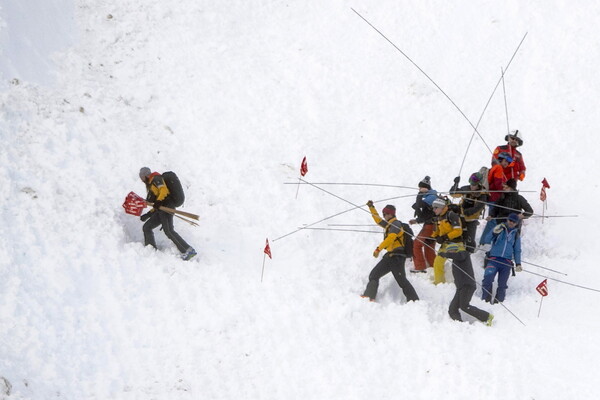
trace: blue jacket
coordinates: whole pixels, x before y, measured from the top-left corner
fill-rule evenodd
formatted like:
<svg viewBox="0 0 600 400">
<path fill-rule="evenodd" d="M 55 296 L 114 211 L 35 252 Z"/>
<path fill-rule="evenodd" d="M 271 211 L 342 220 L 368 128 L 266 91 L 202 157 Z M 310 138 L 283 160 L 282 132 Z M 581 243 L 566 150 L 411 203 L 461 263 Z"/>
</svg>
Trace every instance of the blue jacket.
<svg viewBox="0 0 600 400">
<path fill-rule="evenodd" d="M 490 252 L 490 257 L 501 257 L 510 260 L 514 259 L 516 264 L 521 264 L 521 241 L 519 232 L 517 227 L 513 228 L 509 228 L 503 223 L 496 226 L 493 231 L 493 235 L 492 246 Z"/>
</svg>

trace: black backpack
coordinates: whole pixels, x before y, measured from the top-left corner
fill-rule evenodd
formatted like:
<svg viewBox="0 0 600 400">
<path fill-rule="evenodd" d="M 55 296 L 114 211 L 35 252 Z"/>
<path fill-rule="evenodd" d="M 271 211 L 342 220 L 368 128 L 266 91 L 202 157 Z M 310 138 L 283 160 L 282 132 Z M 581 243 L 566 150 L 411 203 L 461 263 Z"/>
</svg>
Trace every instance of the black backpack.
<svg viewBox="0 0 600 400">
<path fill-rule="evenodd" d="M 409 225 L 405 223 L 402 223 L 402 227 L 404 232 L 404 247 L 406 255 L 409 259 L 413 257 L 413 238 L 414 234 L 413 231 Z"/>
<path fill-rule="evenodd" d="M 175 173 L 171 171 L 167 171 L 162 174 L 162 176 L 166 184 L 170 194 L 167 198 L 168 200 L 168 205 L 174 207 L 179 207 L 185 202 L 185 197 L 183 189 L 181 183 L 179 179 Z"/>
</svg>

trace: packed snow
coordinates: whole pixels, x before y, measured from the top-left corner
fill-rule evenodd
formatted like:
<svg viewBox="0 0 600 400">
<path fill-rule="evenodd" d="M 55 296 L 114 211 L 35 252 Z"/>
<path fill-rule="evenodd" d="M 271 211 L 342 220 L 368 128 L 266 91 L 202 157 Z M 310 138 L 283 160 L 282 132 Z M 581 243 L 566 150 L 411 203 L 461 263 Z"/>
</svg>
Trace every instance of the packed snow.
<svg viewBox="0 0 600 400">
<path fill-rule="evenodd" d="M 458 1 L 285 1 L 33 0 L 0 2 L 0 179 L 2 183 L 0 217 L 0 399 L 401 399 L 596 399 L 600 286 L 594 252 L 599 190 L 596 173 L 600 47 L 597 25 L 600 6 L 589 2 L 529 1 L 484 2 Z M 361 298 L 382 234 L 363 205 L 373 199 L 378 209 L 393 203 L 401 220 L 411 220 L 417 183 L 428 174 L 435 190 L 447 192 L 459 171 L 464 184 L 471 173 L 490 163 L 491 153 L 511 128 L 523 131 L 527 177 L 518 187 L 537 213 L 523 227 L 523 271 L 510 279 L 505 303 L 493 305 L 481 301 L 482 251 L 472 256 L 478 287 L 471 304 L 495 314 L 492 328 L 465 316 L 465 323 L 451 320 L 446 310 L 456 288 L 450 283 L 433 286 L 430 274 L 408 274 L 421 300 L 408 303 L 390 274 L 382 278 L 376 303 Z M 121 208 L 127 192 L 146 193 L 137 171 L 142 167 L 178 173 L 187 195 L 183 210 L 201 215 L 198 228 L 176 219 L 174 228 L 200 253 L 184 262 L 173 244 L 157 229 L 158 252 L 143 245 L 142 222 Z M 538 197 L 543 177 L 550 183 L 546 210 Z M 542 299 L 535 287 L 547 278 L 549 295 Z M 300 162 L 306 155 L 309 171 L 300 183 Z M 268 237 L 273 259 L 262 252 Z"/>
</svg>

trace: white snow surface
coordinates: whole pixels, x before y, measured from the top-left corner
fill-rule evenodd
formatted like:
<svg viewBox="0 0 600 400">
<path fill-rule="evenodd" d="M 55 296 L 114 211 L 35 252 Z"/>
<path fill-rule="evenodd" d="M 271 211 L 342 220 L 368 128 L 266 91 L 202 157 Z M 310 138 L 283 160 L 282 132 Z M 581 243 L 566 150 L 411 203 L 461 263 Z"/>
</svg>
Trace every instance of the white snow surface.
<svg viewBox="0 0 600 400">
<path fill-rule="evenodd" d="M 0 132 L 3 148 L 0 154 L 0 374 L 13 388 L 0 386 L 0 398 L 9 399 L 538 399 L 596 399 L 596 368 L 600 352 L 599 293 L 555 280 L 599 290 L 595 229 L 600 222 L 595 208 L 599 193 L 596 164 L 600 49 L 597 24 L 600 6 L 591 2 L 533 1 L 287 1 L 105 0 L 19 1 L 0 2 Z M 372 200 L 408 195 L 391 201 L 403 221 L 411 218 L 415 189 L 338 185 L 300 186 L 283 184 L 298 181 L 300 161 L 308 157 L 307 182 L 388 184 L 415 187 L 423 176 L 430 175 L 435 189 L 447 191 L 458 172 L 476 122 L 524 34 L 528 33 L 482 118 L 461 172 L 463 182 L 490 159 L 490 149 L 502 143 L 508 128 L 522 130 L 528 175 L 519 187 L 538 215 L 543 212 L 539 194 L 543 177 L 549 180 L 547 215 L 578 215 L 571 218 L 531 218 L 523 229 L 524 271 L 510 278 L 505 306 L 482 303 L 480 286 L 471 303 L 496 315 L 493 328 L 467 318 L 463 323 L 451 321 L 446 310 L 455 290 L 452 283 L 433 286 L 428 275 L 409 275 L 422 301 L 408 304 L 391 275 L 382 278 L 377 303 L 360 298 L 375 260 L 372 256 L 381 234 L 305 229 L 275 241 L 298 228 Z M 158 252 L 143 246 L 142 223 L 120 207 L 128 191 L 146 194 L 137 174 L 142 165 L 157 171 L 175 170 L 185 186 L 187 201 L 182 209 L 201 215 L 199 228 L 175 219 L 176 230 L 200 253 L 190 262 L 179 261 L 176 247 L 157 229 Z M 364 206 L 314 225 L 326 229 L 332 224 L 372 224 Z M 483 274 L 481 252 L 472 256 L 478 284 Z M 402 50 L 453 100 L 462 113 L 398 49 Z M 261 283 L 265 238 L 270 238 L 273 260 L 267 258 Z M 542 300 L 534 288 L 547 276 L 549 295 Z M 396 45 L 396 49 L 353 11 L 352 7 Z M 530 264 L 562 271 L 564 276 Z"/>
</svg>

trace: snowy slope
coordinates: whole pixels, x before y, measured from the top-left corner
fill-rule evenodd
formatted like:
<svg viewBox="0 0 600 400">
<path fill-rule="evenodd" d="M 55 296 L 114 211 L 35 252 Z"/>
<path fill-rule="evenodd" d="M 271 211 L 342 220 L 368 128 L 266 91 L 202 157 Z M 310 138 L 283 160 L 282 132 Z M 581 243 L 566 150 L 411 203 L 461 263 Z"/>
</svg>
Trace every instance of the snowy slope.
<svg viewBox="0 0 600 400">
<path fill-rule="evenodd" d="M 552 281 L 556 279 L 600 290 L 595 261 L 593 228 L 600 222 L 593 208 L 599 193 L 594 167 L 599 52 L 597 34 L 598 5 L 553 2 L 421 2 L 393 1 L 217 2 L 137 0 L 56 2 L 40 16 L 40 1 L 31 0 L 19 6 L 0 4 L 1 86 L 0 133 L 4 147 L 0 155 L 1 206 L 0 263 L 0 374 L 13 385 L 8 399 L 284 399 L 443 398 L 529 399 L 594 398 L 599 326 L 596 308 L 600 293 Z M 406 58 L 351 9 L 363 15 L 434 80 L 474 125 L 523 35 L 528 34 L 506 73 L 505 87 L 509 126 L 524 131 L 528 176 L 520 187 L 538 214 L 543 210 L 537 194 L 545 176 L 550 183 L 547 215 L 574 215 L 578 218 L 530 219 L 524 229 L 524 260 L 569 274 L 565 276 L 529 265 L 511 281 L 505 306 L 484 304 L 475 296 L 473 304 L 495 313 L 495 327 L 450 321 L 446 309 L 455 289 L 451 283 L 434 287 L 426 276 L 408 276 L 423 301 L 408 304 L 390 275 L 382 279 L 377 304 L 359 298 L 375 261 L 370 254 L 382 237 L 377 234 L 303 230 L 275 241 L 298 228 L 368 201 L 415 194 L 415 190 L 368 186 L 322 185 L 336 197 L 309 185 L 286 185 L 297 180 L 300 161 L 308 156 L 307 182 L 363 182 L 414 187 L 427 174 L 438 190 L 447 190 L 458 172 L 474 129 L 445 96 Z M 185 209 L 202 216 L 198 229 L 176 220 L 176 229 L 201 254 L 192 262 L 179 261 L 176 248 L 158 231 L 159 253 L 144 247 L 140 220 L 124 213 L 121 205 L 128 191 L 144 192 L 137 175 L 140 166 L 177 171 L 187 191 Z M 482 119 L 466 158 L 462 179 L 490 161 L 489 149 L 503 143 L 507 122 L 503 90 L 500 84 Z M 372 223 L 363 207 L 316 225 Z M 393 200 L 401 219 L 411 219 L 413 196 Z M 549 291 L 538 319 L 540 297 L 534 288 L 544 277 L 549 277 Z M 264 280 L 260 282 L 265 237 L 270 239 L 274 260 L 266 260 Z M 472 257 L 481 280 L 481 254 Z"/>
</svg>

